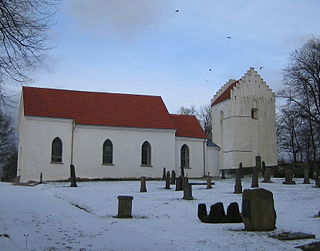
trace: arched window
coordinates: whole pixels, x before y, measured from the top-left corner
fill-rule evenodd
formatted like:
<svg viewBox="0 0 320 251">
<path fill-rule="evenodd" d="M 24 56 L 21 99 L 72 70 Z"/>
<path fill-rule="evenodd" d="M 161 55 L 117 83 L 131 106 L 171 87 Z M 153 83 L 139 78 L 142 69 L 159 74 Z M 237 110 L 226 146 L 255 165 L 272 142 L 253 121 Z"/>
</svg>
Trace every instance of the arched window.
<svg viewBox="0 0 320 251">
<path fill-rule="evenodd" d="M 56 137 L 52 142 L 51 162 L 57 163 L 61 163 L 62 161 L 62 142 L 60 138 L 58 137 Z"/>
<path fill-rule="evenodd" d="M 150 166 L 151 164 L 151 147 L 149 142 L 145 141 L 142 146 L 141 157 L 141 165 L 143 165 Z"/>
<path fill-rule="evenodd" d="M 112 164 L 113 162 L 113 146 L 112 142 L 108 139 L 104 142 L 103 147 L 103 164 Z"/>
<path fill-rule="evenodd" d="M 189 168 L 189 150 L 188 146 L 184 144 L 181 149 L 181 167 L 184 168 Z"/>
</svg>

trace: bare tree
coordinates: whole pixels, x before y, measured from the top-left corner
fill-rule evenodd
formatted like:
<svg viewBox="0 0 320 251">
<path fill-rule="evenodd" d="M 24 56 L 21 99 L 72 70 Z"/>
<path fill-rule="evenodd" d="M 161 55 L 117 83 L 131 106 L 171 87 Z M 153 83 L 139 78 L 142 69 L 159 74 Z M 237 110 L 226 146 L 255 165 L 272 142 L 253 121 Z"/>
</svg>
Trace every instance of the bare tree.
<svg viewBox="0 0 320 251">
<path fill-rule="evenodd" d="M 212 140 L 212 120 L 211 109 L 211 105 L 210 103 L 205 105 L 200 106 L 200 109 L 198 113 L 198 119 L 200 123 L 204 129 L 206 134 L 208 135 L 208 139 L 211 140 Z"/>
<path fill-rule="evenodd" d="M 13 82 L 23 83 L 29 80 L 30 75 L 32 71 L 41 61 L 45 51 L 49 49 L 46 43 L 48 36 L 48 30 L 51 24 L 51 17 L 57 10 L 57 0 L 0 0 L 0 85 L 0 105 L 6 100 L 6 85 Z"/>
<path fill-rule="evenodd" d="M 194 105 L 192 105 L 188 108 L 189 107 L 183 107 L 185 106 L 180 107 L 177 112 L 179 113 L 177 114 L 186 115 L 197 115 L 198 112 L 197 111 Z"/>
<path fill-rule="evenodd" d="M 7 115 L 0 111 L 0 162 L 4 163 L 15 148 L 15 130 L 13 126 L 12 127 L 12 122 L 11 118 Z"/>
<path fill-rule="evenodd" d="M 287 98 L 291 102 L 295 104 L 300 108 L 301 116 L 306 116 L 313 121 L 320 125 L 320 40 L 315 38 L 310 40 L 299 50 L 297 50 L 290 55 L 290 62 L 288 66 L 284 71 L 284 77 L 283 81 L 285 88 L 278 94 L 281 96 Z"/>
</svg>

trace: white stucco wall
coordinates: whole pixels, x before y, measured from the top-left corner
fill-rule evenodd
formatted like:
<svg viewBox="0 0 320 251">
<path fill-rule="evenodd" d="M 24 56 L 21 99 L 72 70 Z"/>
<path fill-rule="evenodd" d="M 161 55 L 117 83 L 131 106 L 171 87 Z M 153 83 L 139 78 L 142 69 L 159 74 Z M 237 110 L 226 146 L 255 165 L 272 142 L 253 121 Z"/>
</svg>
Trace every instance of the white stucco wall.
<svg viewBox="0 0 320 251">
<path fill-rule="evenodd" d="M 220 149 L 217 147 L 215 147 L 207 146 L 207 150 L 206 161 L 207 161 L 206 168 L 206 175 L 209 171 L 210 172 L 210 176 L 219 177 L 220 173 L 220 159 L 219 161 L 220 155 Z"/>
<path fill-rule="evenodd" d="M 245 166 L 249 167 L 255 165 L 255 156 L 260 155 L 267 166 L 273 166 L 277 164 L 276 143 L 275 104 L 275 95 L 269 87 L 252 67 L 250 70 L 240 79 L 238 84 L 231 91 L 231 98 L 214 105 L 212 107 L 213 142 L 221 147 L 220 156 L 220 163 L 221 169 L 226 169 L 237 168 L 240 162 Z M 235 80 L 231 80 L 214 96 L 217 97 Z M 257 119 L 251 118 L 251 109 L 257 109 Z"/>
<path fill-rule="evenodd" d="M 188 145 L 189 151 L 189 164 L 190 168 L 185 168 L 184 171 L 185 176 L 192 177 L 202 177 L 207 173 L 206 158 L 207 151 L 205 143 L 205 139 L 192 138 L 184 137 L 176 137 L 175 159 L 176 165 L 176 169 L 175 171 L 177 175 L 181 175 L 181 149 L 184 144 Z"/>
</svg>

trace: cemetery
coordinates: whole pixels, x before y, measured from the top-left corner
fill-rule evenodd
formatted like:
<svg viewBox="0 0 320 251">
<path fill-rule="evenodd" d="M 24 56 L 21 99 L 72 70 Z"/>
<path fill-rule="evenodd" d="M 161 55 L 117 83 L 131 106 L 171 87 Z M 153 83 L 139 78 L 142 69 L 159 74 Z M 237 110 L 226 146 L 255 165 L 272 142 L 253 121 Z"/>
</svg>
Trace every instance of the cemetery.
<svg viewBox="0 0 320 251">
<path fill-rule="evenodd" d="M 0 183 L 3 194 L 0 199 L 2 231 L 0 235 L 0 250 L 160 250 L 299 250 L 317 250 L 320 237 L 320 206 L 319 189 L 312 178 L 306 183 L 306 178 L 297 178 L 290 176 L 290 172 L 286 172 L 286 176 L 282 178 L 268 177 L 261 177 L 261 159 L 256 157 L 256 166 L 253 175 L 242 175 L 242 163 L 234 176 L 226 175 L 225 179 L 215 178 L 211 182 L 211 178 L 195 179 L 177 176 L 173 185 L 171 172 L 166 172 L 162 180 L 149 180 L 145 177 L 135 181 L 122 181 L 76 182 L 74 177 L 68 182 L 46 182 L 32 186 L 16 186 L 10 183 Z M 72 175 L 74 170 L 70 169 Z"/>
</svg>

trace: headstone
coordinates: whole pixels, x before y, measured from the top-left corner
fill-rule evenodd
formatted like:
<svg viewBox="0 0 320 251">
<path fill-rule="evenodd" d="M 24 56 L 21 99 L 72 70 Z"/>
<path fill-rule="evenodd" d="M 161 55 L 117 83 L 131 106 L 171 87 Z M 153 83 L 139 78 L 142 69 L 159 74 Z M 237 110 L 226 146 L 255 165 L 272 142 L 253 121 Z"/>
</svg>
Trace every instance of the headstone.
<svg viewBox="0 0 320 251">
<path fill-rule="evenodd" d="M 167 171 L 166 178 L 169 178 L 170 180 L 170 171 Z"/>
<path fill-rule="evenodd" d="M 304 251 L 319 251 L 320 249 L 320 241 L 316 241 L 318 242 L 314 242 L 306 244 L 300 246 L 296 246 L 295 248 L 299 248 L 303 250 Z"/>
<path fill-rule="evenodd" d="M 43 180 L 42 182 L 43 178 L 42 171 L 40 174 L 40 182 L 38 183 L 42 184 Z"/>
<path fill-rule="evenodd" d="M 184 194 L 183 199 L 188 200 L 193 200 L 192 191 L 192 185 L 188 183 L 185 183 L 183 187 Z"/>
<path fill-rule="evenodd" d="M 310 184 L 309 175 L 309 166 L 310 165 L 306 164 L 304 166 L 304 182 L 302 183 L 306 184 Z"/>
<path fill-rule="evenodd" d="M 166 189 L 170 189 L 170 176 L 168 177 L 167 175 L 166 180 L 165 190 Z"/>
<path fill-rule="evenodd" d="M 185 184 L 188 184 L 188 177 L 182 177 L 182 189 L 184 189 Z"/>
<path fill-rule="evenodd" d="M 219 203 L 216 203 L 210 207 L 210 211 L 208 216 L 206 220 L 206 222 L 211 223 L 227 223 L 228 221 L 225 213 L 223 203 L 221 202 L 217 202 Z"/>
<path fill-rule="evenodd" d="M 70 170 L 71 178 L 70 176 L 71 183 L 70 187 L 77 187 L 76 178 L 75 168 L 73 164 L 70 165 Z"/>
<path fill-rule="evenodd" d="M 242 216 L 245 227 L 245 230 L 250 231 L 271 231 L 275 229 L 276 219 L 276 212 L 274 206 L 273 194 L 270 191 L 260 188 L 256 189 L 244 189 L 242 197 Z"/>
<path fill-rule="evenodd" d="M 171 175 L 171 179 L 170 183 L 174 185 L 176 180 L 176 175 L 174 170 L 172 170 Z"/>
<path fill-rule="evenodd" d="M 132 203 L 133 197 L 131 196 L 118 196 L 118 213 L 117 218 L 132 218 Z"/>
<path fill-rule="evenodd" d="M 207 216 L 207 211 L 206 204 L 202 203 L 198 204 L 198 218 L 201 219 L 199 220 L 203 222 Z"/>
<path fill-rule="evenodd" d="M 315 187 L 320 188 L 320 174 L 319 167 L 316 167 L 316 171 L 315 182 Z"/>
<path fill-rule="evenodd" d="M 265 167 L 264 176 L 264 180 L 261 182 L 268 183 L 272 183 L 271 178 L 272 172 L 272 168 L 267 167 L 266 169 Z"/>
<path fill-rule="evenodd" d="M 264 177 L 264 173 L 266 170 L 266 166 L 264 161 L 262 161 L 261 171 L 262 177 Z"/>
<path fill-rule="evenodd" d="M 238 223 L 243 222 L 242 218 L 240 214 L 238 203 L 234 202 L 231 202 L 227 209 L 227 218 L 229 223 Z"/>
<path fill-rule="evenodd" d="M 221 170 L 221 179 L 225 179 L 225 170 Z"/>
<path fill-rule="evenodd" d="M 292 180 L 293 176 L 293 170 L 290 168 L 286 168 L 285 173 L 285 182 L 284 180 L 283 184 L 296 184 L 295 181 Z"/>
<path fill-rule="evenodd" d="M 182 191 L 183 190 L 182 185 L 183 179 L 182 181 L 183 177 L 181 176 L 180 176 L 176 178 L 176 191 Z"/>
<path fill-rule="evenodd" d="M 163 180 L 165 180 L 166 176 L 166 168 L 163 168 Z"/>
<path fill-rule="evenodd" d="M 211 178 L 209 175 L 207 178 L 207 189 L 212 189 L 212 185 Z"/>
<path fill-rule="evenodd" d="M 242 162 L 241 164 L 240 162 L 239 167 L 236 172 L 235 185 L 234 189 L 234 193 L 239 194 L 243 193 L 242 192 L 241 178 L 242 176 Z"/>
<path fill-rule="evenodd" d="M 258 182 L 258 173 L 261 168 L 261 158 L 260 156 L 256 156 L 256 164 L 253 168 L 252 181 L 251 188 L 255 188 L 259 187 Z"/>
<path fill-rule="evenodd" d="M 140 192 L 147 192 L 146 184 L 146 180 L 144 176 L 141 177 Z"/>
</svg>

